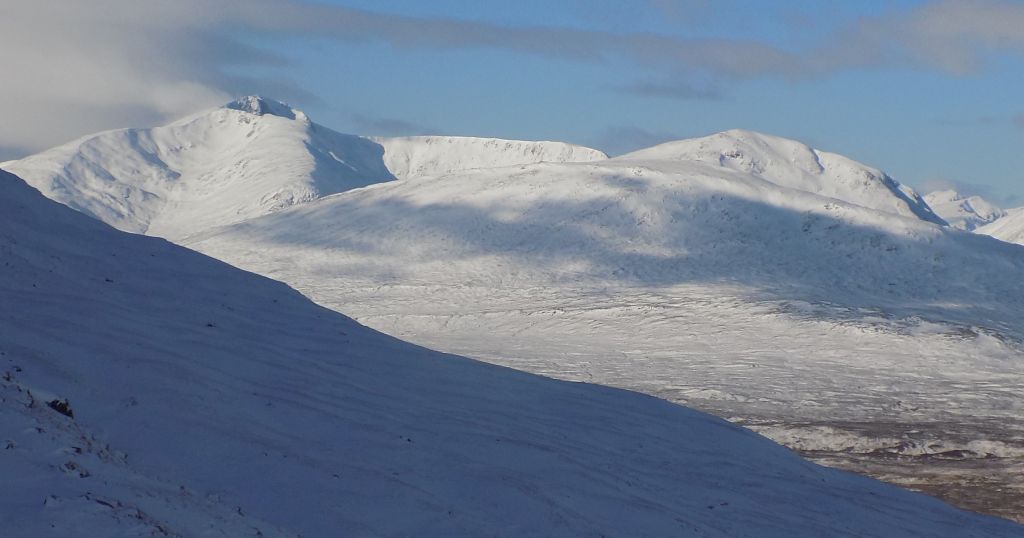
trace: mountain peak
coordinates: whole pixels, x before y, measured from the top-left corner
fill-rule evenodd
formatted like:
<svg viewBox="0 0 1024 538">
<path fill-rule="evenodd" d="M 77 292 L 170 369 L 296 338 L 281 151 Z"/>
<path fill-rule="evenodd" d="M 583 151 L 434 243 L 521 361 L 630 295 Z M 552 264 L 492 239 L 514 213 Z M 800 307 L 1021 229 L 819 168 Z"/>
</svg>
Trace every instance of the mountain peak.
<svg viewBox="0 0 1024 538">
<path fill-rule="evenodd" d="M 912 189 L 898 183 L 882 171 L 837 154 L 818 150 L 798 141 L 748 130 L 732 129 L 704 137 L 669 142 L 622 156 L 616 159 L 629 161 L 658 160 L 699 163 L 751 175 L 779 186 L 801 190 L 878 210 L 917 218 L 937 224 L 945 224 Z"/>
<path fill-rule="evenodd" d="M 294 120 L 298 116 L 304 116 L 301 112 L 294 109 L 285 103 L 275 100 L 256 95 L 250 95 L 235 100 L 225 105 L 225 108 L 241 111 L 260 116 L 267 115 L 272 115 Z"/>
<path fill-rule="evenodd" d="M 944 219 L 954 228 L 970 231 L 993 222 L 1005 216 L 1007 212 L 977 195 L 963 195 L 952 189 L 930 192 L 924 198 L 933 211 Z"/>
</svg>

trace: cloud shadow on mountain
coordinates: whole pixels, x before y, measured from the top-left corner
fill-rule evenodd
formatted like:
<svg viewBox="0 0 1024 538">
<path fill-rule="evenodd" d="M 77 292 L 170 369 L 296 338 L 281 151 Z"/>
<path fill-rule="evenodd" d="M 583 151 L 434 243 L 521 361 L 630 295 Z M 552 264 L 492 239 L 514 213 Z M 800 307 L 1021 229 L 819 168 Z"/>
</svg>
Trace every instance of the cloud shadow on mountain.
<svg viewBox="0 0 1024 538">
<path fill-rule="evenodd" d="M 989 238 L 952 231 L 903 235 L 854 223 L 824 212 L 800 212 L 759 201 L 720 193 L 669 200 L 652 214 L 630 197 L 643 194 L 644 182 L 615 178 L 624 196 L 618 199 L 554 200 L 538 203 L 512 218 L 503 217 L 501 202 L 484 207 L 454 202 L 421 205 L 399 197 L 368 202 L 362 197 L 330 197 L 313 204 L 223 230 L 274 244 L 331 251 L 343 259 L 346 252 L 364 261 L 359 274 L 388 274 L 400 282 L 415 273 L 417 265 L 432 264 L 458 271 L 457 264 L 484 257 L 508 257 L 509 263 L 481 274 L 467 274 L 465 278 L 506 286 L 535 280 L 551 287 L 613 289 L 621 287 L 664 288 L 679 285 L 711 285 L 743 289 L 753 301 L 799 301 L 828 306 L 829 315 L 862 316 L 861 311 L 971 325 L 982 322 L 995 331 L 1024 336 L 1024 328 L 1013 305 L 1024 304 L 1024 293 L 1011 276 L 1024 273 L 1024 248 Z"/>
</svg>

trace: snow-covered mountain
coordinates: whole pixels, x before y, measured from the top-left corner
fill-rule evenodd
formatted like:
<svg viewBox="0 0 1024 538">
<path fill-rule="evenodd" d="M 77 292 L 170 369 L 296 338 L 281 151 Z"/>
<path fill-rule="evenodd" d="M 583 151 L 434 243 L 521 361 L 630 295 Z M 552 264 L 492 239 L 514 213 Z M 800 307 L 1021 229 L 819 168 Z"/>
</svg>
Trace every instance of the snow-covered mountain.
<svg viewBox="0 0 1024 538">
<path fill-rule="evenodd" d="M 744 130 L 731 130 L 701 138 L 669 142 L 622 156 L 621 161 L 673 160 L 705 163 L 749 174 L 781 186 L 834 198 L 850 203 L 905 216 L 912 216 L 931 222 L 941 222 L 918 194 L 908 187 L 900 184 L 881 171 L 836 154 L 817 150 L 796 141 Z"/>
<path fill-rule="evenodd" d="M 310 121 L 305 114 L 282 103 L 258 97 L 246 97 L 219 108 L 198 113 L 166 126 L 149 129 L 123 129 L 89 136 L 19 161 L 5 163 L 3 168 L 17 174 L 48 196 L 123 230 L 176 239 L 216 226 L 234 223 L 328 195 L 382 181 L 446 173 L 482 166 L 513 165 L 547 161 L 581 161 L 607 158 L 602 152 L 558 142 L 530 142 L 452 137 L 369 138 L 342 134 Z"/>
<path fill-rule="evenodd" d="M 607 155 L 592 149 L 559 142 L 530 142 L 466 137 L 432 136 L 390 138 L 344 135 L 310 121 L 304 113 L 279 102 L 252 95 L 158 128 L 117 130 L 90 136 L 21 160 L 4 163 L 3 168 L 17 174 L 48 196 L 124 230 L 180 240 L 200 231 L 249 219 L 325 196 L 383 181 L 443 175 L 472 169 L 504 167 L 545 162 L 593 162 L 607 159 Z M 798 142 L 747 131 L 734 130 L 702 138 L 672 142 L 620 157 L 620 161 L 673 160 L 708 163 L 754 175 L 778 185 L 836 198 L 853 204 L 941 223 L 918 195 L 878 170 L 834 154 L 816 150 Z"/>
<path fill-rule="evenodd" d="M 931 192 L 924 197 L 929 206 L 952 226 L 956 228 L 994 237 L 1003 241 L 1011 243 L 1024 244 L 1024 208 L 1018 208 L 1005 210 L 998 207 L 979 196 L 963 196 L 953 190 Z"/>
<path fill-rule="evenodd" d="M 444 137 L 366 138 L 341 135 L 306 120 L 300 112 L 266 100 L 247 99 L 196 116 L 208 129 L 236 142 L 238 167 L 217 165 L 217 182 L 248 187 L 240 194 L 207 194 L 173 206 L 154 202 L 154 221 L 133 230 L 170 237 L 230 263 L 286 281 L 318 302 L 393 335 L 433 347 L 557 377 L 613 384 L 693 405 L 758 429 L 822 461 L 942 494 L 961 505 L 1024 518 L 1024 483 L 1016 478 L 1024 467 L 1024 401 L 1019 397 L 1024 370 L 1024 292 L 1017 285 L 1024 261 L 1017 247 L 948 230 L 921 198 L 877 169 L 792 141 L 741 130 L 670 143 L 609 160 L 597 151 L 561 144 Z M 140 214 L 150 198 L 105 196 L 105 186 L 142 182 L 121 154 L 124 144 L 89 151 L 55 150 L 11 164 L 49 195 L 79 209 L 98 200 L 90 213 L 130 231 L 113 207 Z M 89 180 L 92 166 L 67 167 L 67 161 L 102 162 L 101 170 L 118 170 L 117 179 Z M 203 184 L 185 174 L 157 185 Z M 201 136 L 188 136 L 193 148 L 209 147 Z M 233 182 L 241 169 L 258 179 Z M 196 169 L 215 160 L 195 154 Z"/>
<path fill-rule="evenodd" d="M 159 240 L 122 233 L 47 200 L 10 174 L 0 172 L 0 371 L 0 417 L 4 427 L 0 498 L 5 536 L 180 536 L 491 535 L 524 536 L 634 535 L 657 536 L 1018 536 L 1021 526 L 960 511 L 938 501 L 866 479 L 815 466 L 763 438 L 718 419 L 650 397 L 592 385 L 564 383 L 427 350 L 386 337 L 312 303 L 285 286 Z"/>
<path fill-rule="evenodd" d="M 884 211 L 781 185 L 758 174 L 702 161 L 682 160 L 632 156 L 591 163 L 543 164 L 455 173 L 422 181 L 395 181 L 348 192 L 194 237 L 187 245 L 234 264 L 288 282 L 321 304 L 346 312 L 373 327 L 415 342 L 551 376 L 611 384 L 651 393 L 738 420 L 825 461 L 937 492 L 966 505 L 1020 516 L 1022 483 L 1015 479 L 1024 455 L 1024 403 L 1019 390 L 1024 374 L 1024 294 L 1017 277 L 1024 272 L 1024 250 L 984 237 L 960 233 L 918 217 L 880 182 L 870 196 L 893 203 Z"/>
<path fill-rule="evenodd" d="M 932 210 L 952 227 L 963 230 L 970 231 L 995 221 L 1006 215 L 1006 211 L 1003 210 L 979 196 L 964 196 L 953 190 L 942 190 L 933 192 L 925 195 L 924 199 Z"/>
<path fill-rule="evenodd" d="M 976 229 L 976 233 L 987 235 L 991 236 L 1006 242 L 1024 245 L 1024 207 L 1008 210 L 1004 216 L 986 225 Z"/>
</svg>

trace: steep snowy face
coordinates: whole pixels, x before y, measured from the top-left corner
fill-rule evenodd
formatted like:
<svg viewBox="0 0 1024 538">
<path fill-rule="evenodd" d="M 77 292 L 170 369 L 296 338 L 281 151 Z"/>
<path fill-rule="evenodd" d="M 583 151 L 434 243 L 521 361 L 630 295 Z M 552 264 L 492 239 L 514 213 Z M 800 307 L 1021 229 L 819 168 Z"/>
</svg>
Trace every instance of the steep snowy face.
<svg viewBox="0 0 1024 538">
<path fill-rule="evenodd" d="M 1024 208 L 1016 208 L 1006 211 L 1006 215 L 998 219 L 991 223 L 976 229 L 975 232 L 977 233 L 991 236 L 1006 242 L 1024 245 Z"/>
<path fill-rule="evenodd" d="M 597 150 L 560 142 L 543 142 L 517 141 L 485 138 L 439 136 L 418 136 L 420 137 L 372 138 L 384 147 L 384 163 L 394 176 L 401 179 L 435 176 L 473 169 L 502 167 L 547 162 L 563 163 L 568 162 L 587 162 L 605 160 L 608 156 Z"/>
<path fill-rule="evenodd" d="M 970 231 L 990 223 L 1006 215 L 1006 211 L 1003 210 L 979 196 L 963 196 L 953 190 L 931 192 L 925 196 L 924 200 L 932 210 L 952 227 L 963 230 Z"/>
<path fill-rule="evenodd" d="M 621 161 L 674 160 L 700 162 L 753 175 L 781 186 L 830 197 L 850 203 L 878 210 L 941 224 L 942 220 L 935 215 L 921 197 L 910 188 L 900 184 L 881 171 L 867 166 L 840 155 L 817 150 L 796 141 L 744 130 L 731 130 L 702 138 L 670 142 L 618 157 Z"/>
<path fill-rule="evenodd" d="M 762 437 L 709 416 L 653 398 L 591 385 L 559 382 L 424 349 L 391 339 L 317 306 L 285 286 L 157 239 L 125 234 L 46 199 L 9 174 L 0 172 L 0 392 L 0 423 L 5 424 L 0 495 L 5 536 L 238 536 L 433 535 L 579 536 L 583 535 L 706 536 L 1020 536 L 1020 526 L 951 508 L 935 500 L 870 480 L 813 466 Z"/>
<path fill-rule="evenodd" d="M 231 224 L 325 196 L 383 181 L 445 173 L 476 167 L 601 159 L 606 156 L 594 150 L 560 143 L 511 141 L 454 137 L 370 138 L 342 134 L 311 122 L 305 114 L 282 103 L 252 95 L 162 127 L 112 131 L 90 136 L 21 160 L 4 164 L 4 168 L 17 174 L 50 197 L 123 230 L 179 240 L 211 227 Z"/>
</svg>

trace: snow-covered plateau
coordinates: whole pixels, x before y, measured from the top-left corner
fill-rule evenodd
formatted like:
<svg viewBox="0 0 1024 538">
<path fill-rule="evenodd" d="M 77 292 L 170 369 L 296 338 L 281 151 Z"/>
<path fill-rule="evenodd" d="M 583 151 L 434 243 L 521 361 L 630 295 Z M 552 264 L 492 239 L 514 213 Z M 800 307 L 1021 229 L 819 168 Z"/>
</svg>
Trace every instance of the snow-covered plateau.
<svg viewBox="0 0 1024 538">
<path fill-rule="evenodd" d="M 164 236 L 234 265 L 283 281 L 318 303 L 381 331 L 414 343 L 556 378 L 625 387 L 713 413 L 756 430 L 820 462 L 923 490 L 973 510 L 1024 520 L 1024 288 L 1024 247 L 950 228 L 923 198 L 877 169 L 792 141 L 748 131 L 730 131 L 699 139 L 673 142 L 613 159 L 574 145 L 441 137 L 382 139 L 342 135 L 276 107 L 235 106 L 201 113 L 164 128 L 103 133 L 5 166 L 49 196 L 125 230 Z"/>
</svg>

